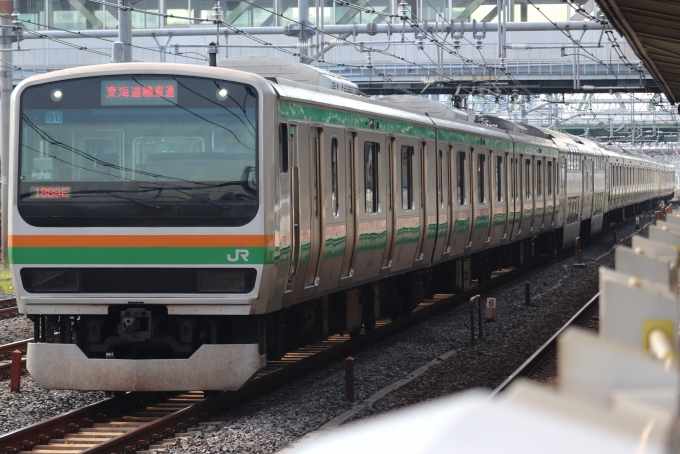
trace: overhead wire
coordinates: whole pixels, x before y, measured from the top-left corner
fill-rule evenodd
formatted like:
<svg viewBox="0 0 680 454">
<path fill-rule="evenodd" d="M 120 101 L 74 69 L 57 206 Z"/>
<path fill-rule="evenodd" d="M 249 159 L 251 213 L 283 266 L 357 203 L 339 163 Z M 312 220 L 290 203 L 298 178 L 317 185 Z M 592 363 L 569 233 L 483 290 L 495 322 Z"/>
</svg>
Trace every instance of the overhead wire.
<svg viewBox="0 0 680 454">
<path fill-rule="evenodd" d="M 57 42 L 63 45 L 98 54 L 104 56 L 111 57 L 111 54 L 75 44 L 49 36 L 34 30 L 21 26 L 22 33 L 29 33 L 41 38 Z M 111 44 L 115 42 L 115 41 L 105 38 L 87 34 L 80 31 L 76 31 L 64 29 L 28 20 L 20 19 L 20 22 L 25 23 L 52 30 L 64 32 L 80 37 L 94 39 L 106 42 Z M 158 53 L 168 55 L 176 55 L 171 52 L 132 44 L 130 42 L 129 47 Z M 208 59 L 204 57 L 200 58 L 196 57 L 182 56 L 186 58 L 203 61 L 207 61 Z M 10 15 L 0 14 L 0 17 L 11 17 Z"/>
<path fill-rule="evenodd" d="M 531 0 L 526 0 L 528 4 L 532 5 L 537 11 L 559 31 L 573 42 L 579 49 L 584 51 L 591 59 L 605 67 L 617 81 L 621 81 L 611 65 L 604 62 L 589 51 L 578 41 L 573 38 L 570 33 L 566 33 L 565 31 L 558 27 L 556 23 L 551 19 Z M 661 121 L 670 127 L 674 127 L 680 131 L 680 124 L 672 111 L 668 111 L 662 103 L 660 107 L 669 113 L 675 124 L 674 126 L 668 125 L 668 121 L 663 118 L 659 117 Z M 622 85 L 633 99 L 643 102 L 631 91 L 629 87 Z M 601 18 L 596 20 L 601 21 Z"/>
</svg>

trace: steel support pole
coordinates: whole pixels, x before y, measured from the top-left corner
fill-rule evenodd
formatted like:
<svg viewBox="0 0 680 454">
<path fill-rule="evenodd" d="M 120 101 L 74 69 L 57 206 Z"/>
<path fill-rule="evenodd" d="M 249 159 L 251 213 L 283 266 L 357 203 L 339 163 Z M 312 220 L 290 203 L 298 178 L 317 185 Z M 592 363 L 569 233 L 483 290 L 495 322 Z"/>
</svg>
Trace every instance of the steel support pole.
<svg viewBox="0 0 680 454">
<path fill-rule="evenodd" d="M 497 0 L 497 32 L 498 54 L 499 61 L 502 65 L 503 52 L 502 54 L 502 18 L 503 0 Z"/>
<path fill-rule="evenodd" d="M 0 120 L 2 124 L 0 130 L 2 137 L 1 141 L 0 170 L 2 181 L 0 198 L 1 206 L 1 244 L 2 264 L 3 268 L 8 265 L 8 218 L 9 206 L 8 199 L 10 139 L 10 103 L 13 86 L 13 63 L 12 52 L 5 51 L 1 53 L 4 61 L 0 71 Z M 3 15 L 0 21 L 2 25 L 0 41 L 0 49 L 9 50 L 12 46 L 12 38 L 10 34 L 12 22 L 10 15 L 13 10 L 13 1 L 3 0 L 0 4 Z"/>
<path fill-rule="evenodd" d="M 123 43 L 123 62 L 132 62 L 132 50 L 131 46 L 132 36 L 132 31 L 131 10 L 127 10 L 123 8 L 119 8 L 118 13 L 118 40 Z M 117 0 L 120 7 L 131 7 L 131 0 Z"/>
<path fill-rule="evenodd" d="M 302 44 L 307 41 L 307 27 L 309 24 L 309 9 L 308 0 L 298 0 L 298 8 L 300 27 L 300 31 L 299 42 Z M 299 62 L 306 63 L 308 59 L 308 49 L 304 48 L 300 48 L 300 53 Z"/>
</svg>

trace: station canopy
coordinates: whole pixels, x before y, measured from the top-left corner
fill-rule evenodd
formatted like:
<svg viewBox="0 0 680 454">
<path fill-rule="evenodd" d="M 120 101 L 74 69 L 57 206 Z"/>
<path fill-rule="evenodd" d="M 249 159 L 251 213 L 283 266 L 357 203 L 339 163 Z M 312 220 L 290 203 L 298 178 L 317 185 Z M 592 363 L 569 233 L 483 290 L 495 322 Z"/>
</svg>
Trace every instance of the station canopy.
<svg viewBox="0 0 680 454">
<path fill-rule="evenodd" d="M 680 2 L 673 1 L 647 0 L 598 0 L 599 5 L 614 27 L 626 38 L 659 86 L 672 103 L 680 103 Z"/>
</svg>

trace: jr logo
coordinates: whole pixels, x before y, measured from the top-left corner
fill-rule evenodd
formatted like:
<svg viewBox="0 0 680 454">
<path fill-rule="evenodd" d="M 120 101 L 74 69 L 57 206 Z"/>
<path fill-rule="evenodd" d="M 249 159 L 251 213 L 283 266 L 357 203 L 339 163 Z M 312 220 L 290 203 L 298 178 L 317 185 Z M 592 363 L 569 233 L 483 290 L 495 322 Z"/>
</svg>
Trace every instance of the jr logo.
<svg viewBox="0 0 680 454">
<path fill-rule="evenodd" d="M 238 249 L 234 251 L 234 257 L 230 254 L 226 255 L 229 262 L 235 262 L 241 259 L 246 262 L 248 262 L 249 251 L 247 250 L 242 249 Z"/>
</svg>

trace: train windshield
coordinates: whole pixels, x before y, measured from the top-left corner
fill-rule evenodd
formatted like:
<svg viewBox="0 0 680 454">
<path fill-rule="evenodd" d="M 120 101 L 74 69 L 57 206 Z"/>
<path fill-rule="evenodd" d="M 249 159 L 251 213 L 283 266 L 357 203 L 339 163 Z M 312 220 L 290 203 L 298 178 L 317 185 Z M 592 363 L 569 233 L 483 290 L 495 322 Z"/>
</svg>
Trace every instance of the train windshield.
<svg viewBox="0 0 680 454">
<path fill-rule="evenodd" d="M 203 78 L 158 74 L 94 77 L 54 82 L 26 88 L 21 96 L 20 118 L 18 205 L 20 214 L 32 226 L 242 226 L 252 220 L 258 210 L 258 183 L 257 178 L 258 96 L 253 87 L 238 83 Z"/>
</svg>

